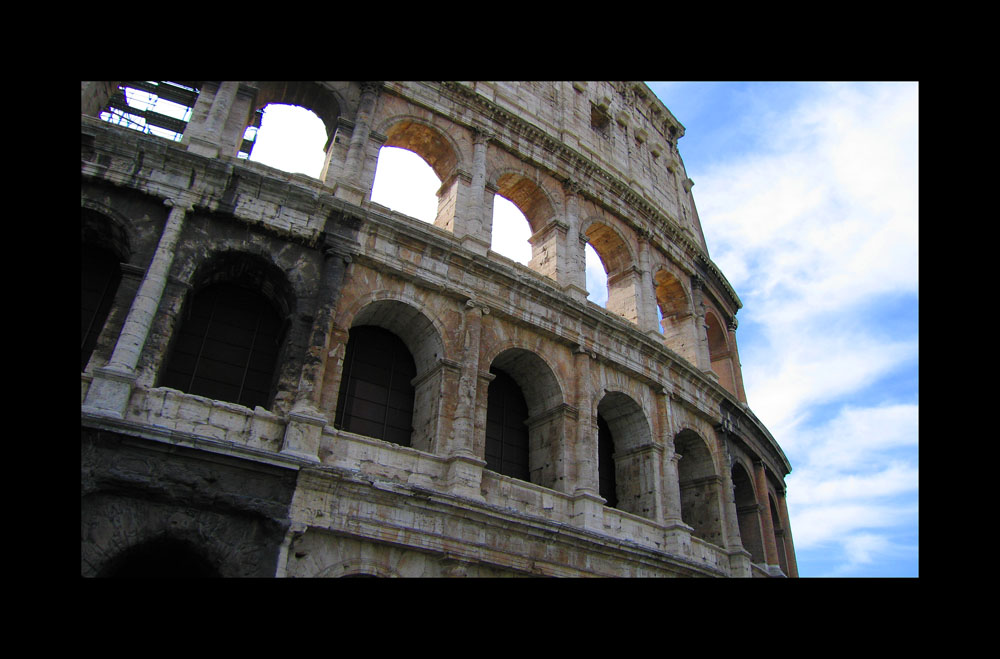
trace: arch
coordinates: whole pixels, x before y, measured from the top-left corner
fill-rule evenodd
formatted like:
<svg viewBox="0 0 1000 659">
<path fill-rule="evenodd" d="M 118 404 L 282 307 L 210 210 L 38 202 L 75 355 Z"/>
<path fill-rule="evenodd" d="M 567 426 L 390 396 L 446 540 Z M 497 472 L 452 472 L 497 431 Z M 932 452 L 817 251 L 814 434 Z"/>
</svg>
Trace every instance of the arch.
<svg viewBox="0 0 1000 659">
<path fill-rule="evenodd" d="M 727 332 L 725 326 L 713 311 L 707 311 L 705 315 L 705 323 L 711 368 L 713 372 L 719 379 L 719 383 L 732 394 L 737 395 L 735 384 L 735 369 L 733 363 L 731 349 Z"/>
<path fill-rule="evenodd" d="M 697 364 L 697 342 L 695 337 L 691 299 L 678 277 L 664 267 L 660 267 L 653 276 L 654 294 L 660 318 L 660 330 L 663 335 L 664 344 L 692 364 Z"/>
<path fill-rule="evenodd" d="M 516 464 L 526 457 L 527 479 L 523 472 L 506 474 L 543 486 L 553 488 L 557 486 L 562 456 L 564 431 L 566 426 L 564 401 L 562 389 L 552 369 L 538 354 L 522 348 L 510 347 L 499 352 L 491 361 L 490 372 L 496 376 L 487 391 L 487 444 L 493 452 L 497 427 L 490 428 L 490 407 L 494 410 L 493 420 L 497 420 L 496 411 L 506 404 L 510 404 L 511 418 L 510 426 L 516 432 L 522 423 L 527 437 L 514 437 L 511 445 L 526 438 L 526 443 L 518 445 L 524 454 L 510 462 Z M 487 455 L 487 446 L 483 446 L 482 454 Z"/>
<path fill-rule="evenodd" d="M 691 305 L 687 294 L 678 278 L 664 268 L 660 268 L 654 275 L 653 279 L 656 301 L 663 319 L 664 333 L 666 323 L 671 319 L 688 317 L 691 313 Z"/>
<path fill-rule="evenodd" d="M 755 563 L 764 564 L 766 561 L 763 547 L 761 525 L 759 512 L 760 508 L 756 499 L 755 488 L 749 470 L 739 462 L 735 462 L 732 467 L 731 474 L 734 491 L 734 499 L 742 545 L 751 555 L 751 560 Z"/>
<path fill-rule="evenodd" d="M 260 113 L 268 104 L 278 104 L 298 106 L 307 109 L 320 118 L 326 129 L 327 139 L 323 150 L 328 148 L 336 132 L 338 121 L 345 104 L 337 92 L 313 81 L 269 82 L 258 82 L 258 92 L 254 109 L 254 114 Z"/>
<path fill-rule="evenodd" d="M 417 154 L 431 167 L 440 181 L 446 181 L 461 161 L 461 151 L 449 135 L 419 118 L 411 116 L 397 116 L 381 123 L 380 128 L 387 138 L 383 146 L 401 148 Z"/>
<path fill-rule="evenodd" d="M 637 293 L 638 274 L 635 257 L 628 243 L 618 230 L 601 220 L 595 220 L 588 223 L 585 233 L 589 243 L 597 254 L 607 275 L 608 296 L 606 308 L 610 311 L 624 317 L 634 323 L 638 323 L 638 308 Z"/>
<path fill-rule="evenodd" d="M 540 184 L 520 171 L 512 170 L 507 170 L 498 174 L 495 178 L 496 193 L 513 203 L 521 212 L 527 220 L 534 234 L 544 228 L 556 215 L 555 205 L 550 196 Z"/>
<path fill-rule="evenodd" d="M 437 326 L 421 311 L 407 303 L 394 299 L 369 300 L 353 315 L 338 377 L 335 419 L 340 419 L 340 425 L 334 426 L 355 433 L 363 426 L 354 427 L 348 422 L 350 411 L 360 397 L 366 397 L 369 404 L 381 395 L 382 414 L 395 415 L 397 432 L 388 437 L 362 430 L 358 433 L 431 452 L 436 436 L 443 386 L 442 362 L 443 342 Z M 360 388 L 354 384 L 354 366 L 350 361 L 354 356 L 352 343 L 355 339 L 367 343 L 368 364 L 381 366 L 381 372 L 360 380 Z M 408 439 L 404 437 L 407 409 L 409 410 L 410 430 Z M 377 355 L 378 350 L 390 350 L 388 363 Z"/>
<path fill-rule="evenodd" d="M 101 204 L 87 200 L 82 200 L 81 209 L 81 242 L 88 245 L 97 246 L 112 252 L 121 263 L 127 263 L 131 260 L 133 252 L 132 244 L 135 233 L 135 228 L 132 222 L 127 216 Z"/>
<path fill-rule="evenodd" d="M 450 135 L 420 118 L 408 115 L 397 115 L 380 122 L 379 127 L 387 137 L 379 152 L 379 162 L 386 153 L 385 149 L 401 149 L 414 154 L 426 164 L 436 181 L 433 190 L 426 190 L 422 187 L 413 191 L 414 195 L 434 194 L 433 217 L 420 217 L 447 231 L 455 231 L 456 214 L 460 205 L 459 200 L 461 184 L 456 174 L 462 161 L 461 150 Z M 421 180 L 421 171 L 407 178 L 407 183 L 412 185 Z M 379 163 L 377 163 L 374 177 L 379 178 Z M 428 204 L 432 201 L 428 195 Z M 426 178 L 431 178 L 429 173 Z"/>
<path fill-rule="evenodd" d="M 677 465 L 681 504 L 681 514 L 683 522 L 692 527 L 692 535 L 717 545 L 723 546 L 720 500 L 720 488 L 721 482 L 711 452 L 702 437 L 692 430 L 686 429 L 679 432 L 674 438 L 675 452 L 681 456 Z"/>
<path fill-rule="evenodd" d="M 334 423 L 336 428 L 409 447 L 411 441 L 414 400 L 414 388 L 412 382 L 416 375 L 416 369 L 412 355 L 399 337 L 389 331 L 375 325 L 356 325 L 350 329 L 344 360 L 342 379 Z"/>
<path fill-rule="evenodd" d="M 217 578 L 221 576 L 217 567 L 196 547 L 189 542 L 165 535 L 147 540 L 124 550 L 110 560 L 96 576 L 105 578 Z"/>
<path fill-rule="evenodd" d="M 196 272 L 193 286 L 184 303 L 180 326 L 173 336 L 168 358 L 161 372 L 159 386 L 170 387 L 189 393 L 227 401 L 253 408 L 257 406 L 267 408 L 274 400 L 278 370 L 285 348 L 285 336 L 295 301 L 289 282 L 282 271 L 265 259 L 244 252 L 218 251 L 203 262 Z"/>
<path fill-rule="evenodd" d="M 655 475 L 656 469 L 651 454 L 638 449 L 653 447 L 653 440 L 649 422 L 640 405 L 631 396 L 619 391 L 607 391 L 597 406 L 598 444 L 598 474 L 599 492 L 607 501 L 607 505 L 635 514 L 655 519 L 656 499 Z"/>
</svg>

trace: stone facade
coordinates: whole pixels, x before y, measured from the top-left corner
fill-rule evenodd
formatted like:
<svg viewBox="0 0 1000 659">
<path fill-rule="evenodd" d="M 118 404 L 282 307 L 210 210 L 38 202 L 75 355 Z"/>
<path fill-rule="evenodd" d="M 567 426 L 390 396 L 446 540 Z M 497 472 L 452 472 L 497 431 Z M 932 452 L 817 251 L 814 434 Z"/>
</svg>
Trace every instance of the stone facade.
<svg viewBox="0 0 1000 659">
<path fill-rule="evenodd" d="M 85 256 L 100 249 L 118 264 L 113 285 L 84 352 L 82 369 L 82 575 L 163 574 L 300 577 L 703 576 L 797 576 L 783 481 L 791 467 L 777 443 L 746 405 L 736 345 L 737 295 L 710 258 L 677 144 L 685 129 L 642 82 L 187 82 L 158 89 L 188 98 L 192 111 L 176 142 L 100 120 L 120 84 L 86 81 L 82 86 L 82 245 Z M 277 318 L 267 398 L 251 404 L 171 384 L 201 292 L 228 281 L 254 291 Z M 340 422 L 349 392 L 351 337 L 371 326 L 396 337 L 411 360 L 409 438 L 389 442 Z M 237 157 L 245 129 L 267 103 L 301 104 L 327 125 L 326 161 L 319 179 L 284 172 Z M 431 225 L 392 211 L 369 200 L 382 146 L 404 147 L 422 156 L 441 180 L 437 218 Z M 525 478 L 488 468 L 493 385 L 503 374 L 524 396 Z M 515 203 L 531 225 L 532 258 L 526 267 L 491 251 L 493 200 L 497 193 Z M 606 309 L 587 301 L 583 251 L 589 242 L 609 273 Z M 613 449 L 602 453 L 599 437 L 612 437 Z"/>
</svg>

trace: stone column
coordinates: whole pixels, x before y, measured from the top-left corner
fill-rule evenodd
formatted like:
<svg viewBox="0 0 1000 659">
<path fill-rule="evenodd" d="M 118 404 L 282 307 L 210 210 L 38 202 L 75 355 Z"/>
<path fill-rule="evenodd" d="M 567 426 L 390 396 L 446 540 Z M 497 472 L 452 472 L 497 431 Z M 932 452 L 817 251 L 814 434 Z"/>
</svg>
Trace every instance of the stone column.
<svg viewBox="0 0 1000 659">
<path fill-rule="evenodd" d="M 588 240 L 581 224 L 580 212 L 581 186 L 577 181 L 567 180 L 563 184 L 566 212 L 565 222 L 568 226 L 566 240 L 567 251 L 565 281 L 561 282 L 563 291 L 579 302 L 584 302 L 588 295 L 586 287 L 586 258 L 585 251 Z"/>
<path fill-rule="evenodd" d="M 767 490 L 765 464 L 760 459 L 754 462 L 755 476 L 755 485 L 757 500 L 761 507 L 761 524 L 764 536 L 763 541 L 766 564 L 770 567 L 778 567 L 779 563 L 773 522 L 771 516 Z"/>
<path fill-rule="evenodd" d="M 463 316 L 464 332 L 463 356 L 459 381 L 458 394 L 455 408 L 452 438 L 446 451 L 450 454 L 462 454 L 475 455 L 474 442 L 476 397 L 479 374 L 480 342 L 483 316 L 488 315 L 491 310 L 472 299 L 467 299 Z"/>
<path fill-rule="evenodd" d="M 457 495 L 482 500 L 481 488 L 482 470 L 486 464 L 485 460 L 477 455 L 475 448 L 476 416 L 480 376 L 479 372 L 480 342 L 483 316 L 489 314 L 489 308 L 478 303 L 473 299 L 467 299 L 463 319 L 464 331 L 463 359 L 461 364 L 454 418 L 450 440 L 441 450 L 448 463 L 447 479 L 449 491 Z"/>
<path fill-rule="evenodd" d="M 704 289 L 705 282 L 698 274 L 691 277 L 692 305 L 692 318 L 694 325 L 697 353 L 697 368 L 708 374 L 715 374 L 711 367 L 711 360 L 708 343 L 707 328 L 705 318 Z"/>
<path fill-rule="evenodd" d="M 187 147 L 189 151 L 211 158 L 217 157 L 220 153 L 223 132 L 239 88 L 239 82 L 233 81 L 220 82 L 207 117 L 203 122 L 189 125 L 185 132 L 187 136 Z"/>
<path fill-rule="evenodd" d="M 727 418 L 720 426 L 716 427 L 716 438 L 723 464 L 730 467 L 722 469 L 720 474 L 721 480 L 722 499 L 721 504 L 724 517 L 723 527 L 726 537 L 726 547 L 730 552 L 743 550 L 739 526 L 738 514 L 736 507 L 734 487 L 732 481 L 731 465 L 732 463 L 726 436 L 732 430 Z"/>
<path fill-rule="evenodd" d="M 360 179 L 369 135 L 377 96 L 380 86 L 379 82 L 361 82 L 361 96 L 350 140 L 350 144 L 344 171 L 344 180 L 356 186 L 360 185 Z"/>
<path fill-rule="evenodd" d="M 746 398 L 741 369 L 740 358 L 739 358 L 735 333 L 738 325 L 737 319 L 733 316 L 729 321 L 727 326 L 729 337 L 729 343 L 731 347 L 730 354 L 730 358 L 732 366 L 735 392 L 737 397 L 741 402 L 746 403 Z"/>
<path fill-rule="evenodd" d="M 471 177 L 466 208 L 456 208 L 456 219 L 453 230 L 464 246 L 478 253 L 485 255 L 491 245 L 492 219 L 492 207 L 485 203 L 487 177 L 486 168 L 488 145 L 494 134 L 486 129 L 476 128 L 472 130 L 473 138 L 473 157 Z M 486 213 L 488 207 L 490 213 L 488 217 Z"/>
<path fill-rule="evenodd" d="M 786 576 L 797 578 L 798 576 L 797 565 L 786 503 L 786 494 L 783 488 L 778 497 L 778 511 L 784 532 L 786 561 L 788 566 L 789 574 Z"/>
<path fill-rule="evenodd" d="M 575 397 L 578 410 L 575 446 L 573 452 L 575 459 L 575 468 L 569 471 L 575 475 L 575 483 L 573 484 L 574 524 L 583 528 L 599 532 L 603 530 L 603 508 L 605 501 L 599 494 L 598 469 L 597 423 L 590 383 L 591 377 L 591 362 L 597 356 L 579 344 L 574 353 L 575 378 L 576 376 Z"/>
<path fill-rule="evenodd" d="M 675 452 L 672 437 L 673 430 L 670 422 L 669 393 L 666 388 L 662 388 L 656 398 L 657 409 L 661 438 L 661 442 L 665 448 L 662 457 L 661 471 L 662 479 L 662 496 L 663 522 L 668 526 L 682 523 L 678 470 L 677 464 L 681 456 Z"/>
<path fill-rule="evenodd" d="M 311 460 L 318 460 L 318 454 L 323 428 L 330 420 L 320 409 L 320 397 L 331 337 L 332 314 L 338 298 L 346 266 L 351 260 L 350 256 L 327 246 L 323 251 L 323 262 L 322 279 L 317 296 L 318 302 L 309 343 L 301 372 L 294 402 L 290 412 L 280 452 Z"/>
<path fill-rule="evenodd" d="M 130 394 L 136 378 L 136 367 L 158 309 L 172 264 L 186 215 L 192 208 L 189 202 L 167 199 L 164 203 L 171 208 L 154 256 L 130 308 L 108 364 L 94 371 L 94 380 L 90 386 L 83 407 L 91 412 L 123 418 Z"/>
<path fill-rule="evenodd" d="M 642 231 L 637 234 L 638 246 L 638 258 L 639 262 L 638 283 L 639 288 L 638 295 L 638 324 L 640 329 L 658 341 L 662 341 L 662 335 L 657 318 L 655 292 L 655 288 L 652 278 L 650 263 L 650 245 L 651 235 L 646 231 Z"/>
</svg>

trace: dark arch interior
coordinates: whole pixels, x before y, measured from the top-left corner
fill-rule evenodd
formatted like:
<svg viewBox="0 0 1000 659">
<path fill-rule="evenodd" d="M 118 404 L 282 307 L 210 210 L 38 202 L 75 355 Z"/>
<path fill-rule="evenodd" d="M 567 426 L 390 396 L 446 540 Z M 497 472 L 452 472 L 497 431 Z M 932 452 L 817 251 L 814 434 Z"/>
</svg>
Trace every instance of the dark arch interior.
<svg viewBox="0 0 1000 659">
<path fill-rule="evenodd" d="M 155 539 L 125 551 L 122 555 L 111 561 L 98 576 L 109 578 L 216 578 L 221 576 L 209 561 L 186 542 L 168 538 Z"/>
<path fill-rule="evenodd" d="M 81 370 L 85 369 L 111 308 L 121 277 L 121 269 L 117 256 L 108 250 L 83 244 L 81 256 Z"/>
<path fill-rule="evenodd" d="M 523 480 L 529 480 L 529 442 L 528 428 L 524 421 L 528 418 L 528 406 L 520 387 L 508 374 L 494 367 L 490 371 L 495 377 L 489 385 L 488 391 L 486 441 L 485 457 L 488 469 L 509 476 Z"/>
<path fill-rule="evenodd" d="M 600 496 L 606 500 L 606 505 L 614 508 L 618 505 L 617 489 L 614 458 L 614 443 L 610 428 L 602 415 L 598 414 L 598 457 L 599 491 Z"/>
<path fill-rule="evenodd" d="M 412 381 L 416 376 L 416 366 L 411 354 L 401 339 L 393 333 L 378 326 L 362 325 L 351 328 L 345 353 L 342 378 L 335 419 L 335 427 L 351 432 L 392 442 L 404 446 L 410 446 L 415 391 Z"/>
<path fill-rule="evenodd" d="M 159 386 L 171 387 L 188 393 L 236 403 L 251 408 L 269 406 L 283 329 L 282 319 L 264 296 L 252 289 L 229 282 L 219 282 L 196 292 L 191 299 Z"/>
</svg>

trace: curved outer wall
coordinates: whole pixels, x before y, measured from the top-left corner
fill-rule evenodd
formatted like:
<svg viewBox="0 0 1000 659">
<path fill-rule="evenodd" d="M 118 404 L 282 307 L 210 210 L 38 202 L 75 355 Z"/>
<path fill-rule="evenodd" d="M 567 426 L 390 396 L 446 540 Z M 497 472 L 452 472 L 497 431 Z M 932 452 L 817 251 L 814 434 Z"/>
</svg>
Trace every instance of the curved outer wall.
<svg viewBox="0 0 1000 659">
<path fill-rule="evenodd" d="M 737 295 L 710 258 L 677 144 L 685 129 L 642 82 L 204 82 L 182 83 L 193 111 L 179 142 L 148 135 L 100 120 L 119 83 L 85 82 L 82 86 L 82 247 L 111 250 L 121 276 L 82 371 L 82 575 L 124 574 L 122 565 L 157 565 L 167 545 L 219 576 L 797 576 L 783 480 L 791 467 L 777 443 L 746 405 L 736 343 Z M 166 372 L 176 368 L 200 292 L 227 280 L 253 289 L 278 318 L 267 404 L 252 406 L 163 385 Z M 335 419 L 352 392 L 347 340 L 372 325 L 397 337 L 414 362 L 409 438 L 393 444 Z M 268 102 L 304 105 L 322 118 L 327 128 L 326 161 L 319 179 L 287 173 L 237 157 L 245 129 Z M 441 181 L 437 218 L 431 225 L 392 211 L 369 200 L 382 146 L 407 147 L 429 163 Z M 487 465 L 493 383 L 499 371 L 525 395 L 525 477 L 506 476 Z M 498 194 L 515 203 L 531 225 L 532 260 L 525 267 L 491 251 L 493 199 Z M 609 273 L 606 309 L 587 301 L 583 251 L 589 242 Z"/>
</svg>

